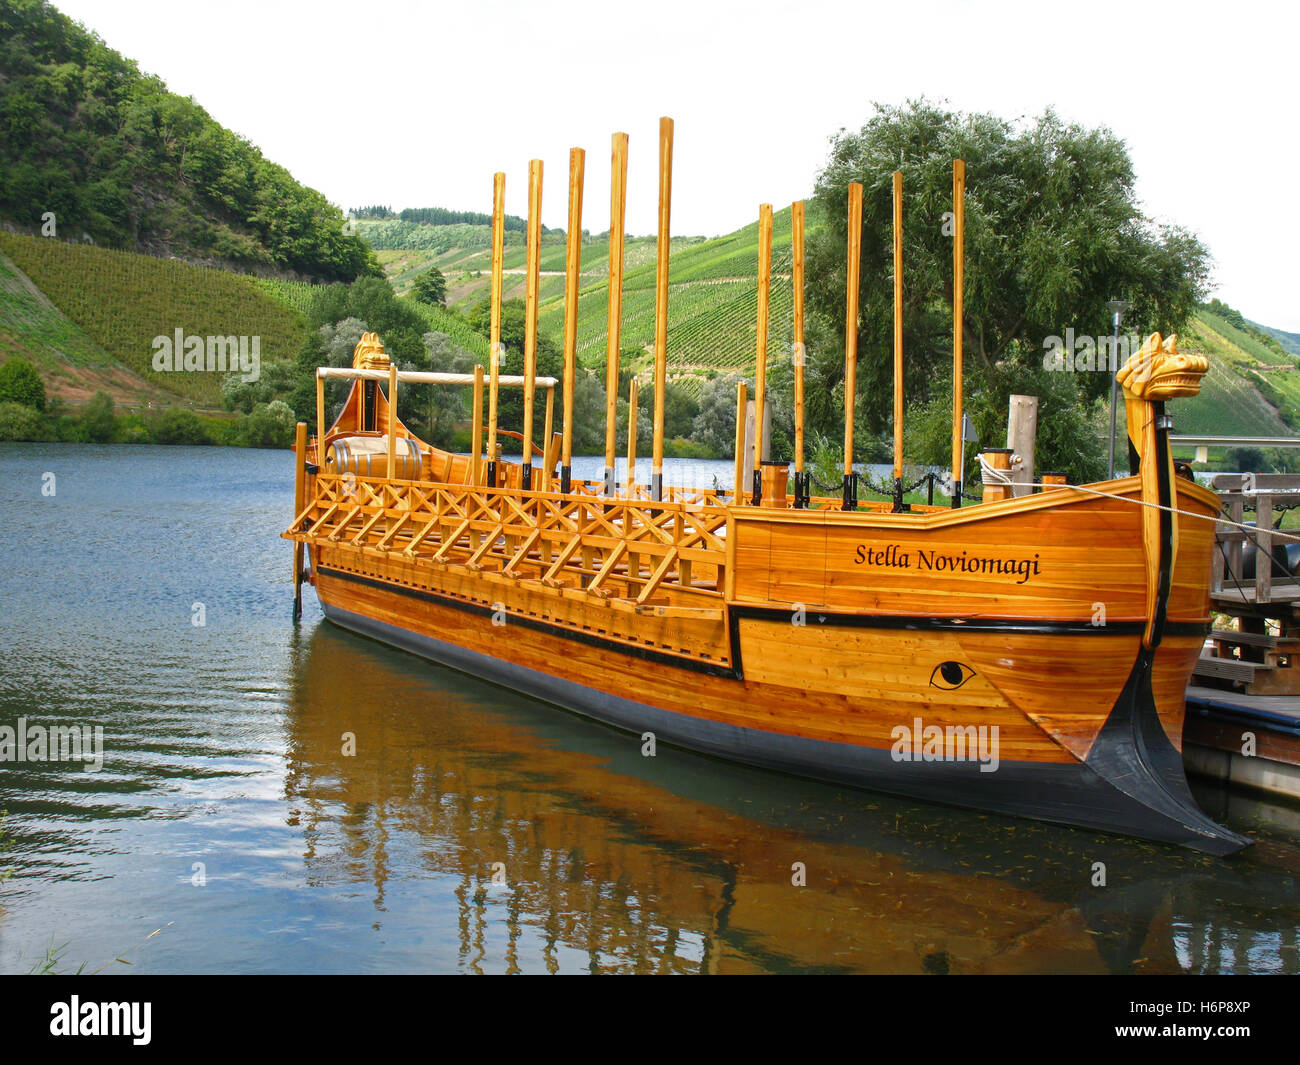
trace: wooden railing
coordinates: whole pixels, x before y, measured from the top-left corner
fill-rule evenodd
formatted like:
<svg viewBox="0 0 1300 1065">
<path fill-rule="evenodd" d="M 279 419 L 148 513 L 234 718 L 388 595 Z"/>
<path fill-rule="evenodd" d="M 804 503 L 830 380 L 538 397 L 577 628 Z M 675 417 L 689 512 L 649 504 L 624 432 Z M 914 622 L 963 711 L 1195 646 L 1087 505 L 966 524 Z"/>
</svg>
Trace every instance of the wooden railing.
<svg viewBox="0 0 1300 1065">
<path fill-rule="evenodd" d="M 1300 600 L 1300 586 L 1284 564 L 1272 561 L 1273 549 L 1280 539 L 1274 535 L 1275 523 L 1285 510 L 1300 505 L 1300 475 L 1282 474 L 1218 474 L 1211 480 L 1228 519 L 1237 523 L 1248 522 L 1254 512 L 1255 529 L 1246 530 L 1221 522 L 1216 525 L 1216 549 L 1214 554 L 1211 592 L 1217 608 L 1230 610 L 1234 603 L 1240 603 L 1242 612 L 1253 613 L 1266 604 Z M 1243 566 L 1244 546 L 1252 542 L 1256 547 L 1253 575 Z"/>
<path fill-rule="evenodd" d="M 311 501 L 295 520 L 287 536 L 309 542 L 350 546 L 401 561 L 416 561 L 494 571 L 508 577 L 536 580 L 550 587 L 579 589 L 597 598 L 629 600 L 635 607 L 653 603 L 682 605 L 723 596 L 726 561 L 726 510 L 700 502 L 661 502 L 488 488 L 483 486 L 392 481 L 320 473 Z"/>
</svg>

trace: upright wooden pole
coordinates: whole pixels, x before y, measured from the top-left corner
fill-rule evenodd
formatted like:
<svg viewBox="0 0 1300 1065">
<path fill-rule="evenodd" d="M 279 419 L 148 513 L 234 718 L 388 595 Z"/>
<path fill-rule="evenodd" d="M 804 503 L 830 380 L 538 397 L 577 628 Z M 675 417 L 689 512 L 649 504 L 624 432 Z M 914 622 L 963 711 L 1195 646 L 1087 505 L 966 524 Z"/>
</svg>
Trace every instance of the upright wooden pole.
<svg viewBox="0 0 1300 1065">
<path fill-rule="evenodd" d="M 901 171 L 894 171 L 893 176 L 893 223 L 894 285 L 894 451 L 893 466 L 894 482 L 894 511 L 898 512 L 907 509 L 903 501 L 903 433 L 904 405 L 903 385 L 903 263 L 902 259 L 903 237 L 903 176 Z"/>
<path fill-rule="evenodd" d="M 1009 399 L 1007 447 L 1021 458 L 1022 466 L 1012 474 L 1011 496 L 1016 497 L 1033 494 L 1034 473 L 1038 414 L 1038 397 L 1012 394 Z"/>
<path fill-rule="evenodd" d="M 630 381 L 629 392 L 628 417 L 628 431 L 627 438 L 628 450 L 626 476 L 626 494 L 628 498 L 633 498 L 635 490 L 635 469 L 637 449 L 638 411 L 638 382 L 635 377 Z"/>
<path fill-rule="evenodd" d="M 628 153 L 628 134 L 615 132 L 612 139 L 611 184 L 611 220 L 609 238 L 608 316 L 607 325 L 605 495 L 613 497 L 616 493 L 615 468 L 616 444 L 616 413 L 619 388 L 619 372 L 624 254 L 626 186 Z"/>
<path fill-rule="evenodd" d="M 397 391 L 398 393 L 397 367 L 396 363 L 390 363 L 389 368 L 388 408 L 387 421 L 387 456 L 386 479 L 393 480 L 396 460 Z"/>
<path fill-rule="evenodd" d="M 483 368 L 481 364 L 474 367 L 474 379 L 472 409 L 472 435 L 470 484 L 477 485 L 481 483 L 482 465 L 482 447 L 483 441 L 482 432 L 484 389 L 484 375 Z"/>
<path fill-rule="evenodd" d="M 547 385 L 546 390 L 546 396 L 544 420 L 544 438 L 542 443 L 543 459 L 542 481 L 541 489 L 548 492 L 552 490 L 552 479 L 553 461 L 555 457 L 552 449 L 555 389 L 554 385 Z"/>
<path fill-rule="evenodd" d="M 953 162 L 953 413 L 952 440 L 952 471 L 953 491 L 951 505 L 955 509 L 961 506 L 965 443 L 963 429 L 963 325 L 964 301 L 964 215 L 965 173 L 964 160 L 958 159 Z"/>
<path fill-rule="evenodd" d="M 295 434 L 295 488 L 294 515 L 295 519 L 305 509 L 307 446 L 307 426 L 305 422 L 297 422 Z M 302 611 L 302 600 L 301 591 L 303 554 L 304 544 L 300 541 L 295 541 L 293 554 L 294 576 L 294 600 L 292 616 L 294 621 L 300 620 Z"/>
<path fill-rule="evenodd" d="M 325 423 L 325 411 L 324 380 L 318 374 L 316 380 L 316 402 L 317 422 L 316 443 L 317 441 L 316 464 L 318 468 L 323 469 L 325 464 L 325 436 L 328 428 Z"/>
<path fill-rule="evenodd" d="M 503 355 L 500 337 L 503 265 L 505 173 L 499 172 L 494 175 L 493 215 L 492 220 L 492 269 L 491 276 L 489 353 L 490 373 L 487 472 L 486 483 L 494 488 L 497 484 L 497 462 L 498 448 L 497 439 L 499 396 L 499 379 Z"/>
<path fill-rule="evenodd" d="M 845 424 L 843 502 L 843 510 L 857 510 L 856 476 L 853 471 L 854 414 L 856 392 L 856 361 L 857 355 L 863 197 L 863 185 L 857 181 L 849 184 L 847 277 L 846 288 L 845 380 Z"/>
<path fill-rule="evenodd" d="M 795 414 L 795 508 L 806 508 L 810 501 L 809 485 L 805 482 L 804 465 L 804 370 L 806 358 L 804 335 L 804 252 L 805 206 L 804 201 L 797 201 L 791 206 L 792 239 L 794 392 Z"/>
<path fill-rule="evenodd" d="M 573 423 L 573 397 L 576 374 L 576 342 L 582 235 L 581 221 L 585 159 L 585 152 L 579 148 L 572 148 L 570 155 L 569 205 L 566 266 L 563 403 L 563 440 L 561 460 L 561 493 L 568 493 L 571 489 L 572 433 Z"/>
<path fill-rule="evenodd" d="M 747 465 L 746 442 L 746 424 L 748 399 L 746 384 L 741 380 L 737 385 L 737 400 L 735 450 L 734 485 L 732 496 L 733 506 L 743 502 L 745 471 Z"/>
<path fill-rule="evenodd" d="M 532 488 L 532 454 L 537 342 L 537 322 L 540 270 L 541 210 L 543 161 L 534 159 L 529 163 L 529 214 L 528 223 L 524 373 L 524 396 L 521 486 L 526 492 Z"/>
<path fill-rule="evenodd" d="M 659 197 L 656 286 L 654 414 L 651 490 L 651 498 L 656 501 L 662 500 L 662 474 L 666 397 L 666 342 L 667 328 L 670 242 L 670 222 L 673 134 L 673 119 L 661 116 L 659 143 Z"/>
<path fill-rule="evenodd" d="M 755 423 L 756 427 L 752 463 L 753 505 L 760 506 L 762 499 L 762 485 L 763 433 L 768 339 L 772 232 L 772 209 L 770 204 L 761 204 L 760 208 L 759 231 L 756 343 L 755 403 Z"/>
</svg>

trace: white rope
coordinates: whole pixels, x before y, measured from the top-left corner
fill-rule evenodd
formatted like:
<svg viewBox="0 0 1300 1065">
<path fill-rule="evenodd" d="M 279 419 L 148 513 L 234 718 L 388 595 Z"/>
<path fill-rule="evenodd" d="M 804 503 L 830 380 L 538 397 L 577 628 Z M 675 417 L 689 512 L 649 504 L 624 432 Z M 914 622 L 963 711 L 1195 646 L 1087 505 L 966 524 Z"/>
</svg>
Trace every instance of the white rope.
<svg viewBox="0 0 1300 1065">
<path fill-rule="evenodd" d="M 1009 486 L 1015 483 L 1023 484 L 1025 482 L 1013 482 L 1012 477 L 1023 468 L 1024 462 L 1023 458 L 1017 454 L 1010 455 L 1010 467 L 1004 470 L 993 466 L 989 463 L 984 454 L 980 453 L 977 457 L 981 468 L 981 477 L 984 484 L 998 486 Z"/>
<path fill-rule="evenodd" d="M 1139 499 L 1077 485 L 1047 484 L 1032 482 L 1017 482 L 1021 487 L 1072 490 L 1177 514 L 1186 517 L 1217 522 L 1252 533 L 1268 532 L 1273 537 L 1300 543 L 1300 537 L 1277 530 L 1261 530 L 1258 526 L 1232 521 L 1221 515 L 1209 516 Z M 999 483 L 1010 483 L 1005 480 Z"/>
</svg>

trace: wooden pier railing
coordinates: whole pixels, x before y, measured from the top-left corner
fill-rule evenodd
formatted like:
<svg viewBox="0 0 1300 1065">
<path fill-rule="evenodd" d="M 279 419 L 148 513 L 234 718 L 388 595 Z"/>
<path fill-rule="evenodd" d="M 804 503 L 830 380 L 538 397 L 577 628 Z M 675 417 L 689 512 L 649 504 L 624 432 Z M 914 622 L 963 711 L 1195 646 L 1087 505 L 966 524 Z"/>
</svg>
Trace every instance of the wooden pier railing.
<svg viewBox="0 0 1300 1065">
<path fill-rule="evenodd" d="M 1276 527 L 1286 510 L 1300 506 L 1300 475 L 1219 474 L 1210 482 L 1220 497 L 1227 520 L 1237 523 L 1255 522 L 1255 527 L 1247 530 L 1221 521 L 1217 524 L 1211 588 L 1212 609 L 1235 619 L 1235 629 L 1218 623 L 1211 633 L 1211 642 L 1197 664 L 1193 683 L 1239 688 L 1250 694 L 1300 694 L 1300 584 L 1286 555 L 1285 544 L 1292 542 L 1275 536 Z"/>
<path fill-rule="evenodd" d="M 1282 474 L 1221 474 L 1214 477 L 1211 485 L 1218 492 L 1228 520 L 1239 523 L 1255 521 L 1255 528 L 1247 531 L 1221 522 L 1217 527 L 1211 593 L 1217 609 L 1232 614 L 1248 613 L 1255 614 L 1266 608 L 1264 616 L 1275 617 L 1281 612 L 1289 616 L 1300 600 L 1300 587 L 1280 551 L 1271 566 L 1263 561 L 1272 556 L 1279 541 L 1273 534 L 1276 522 L 1285 510 L 1300 506 L 1300 475 Z M 1243 565 L 1252 556 L 1245 547 L 1254 544 L 1253 565 Z"/>
</svg>

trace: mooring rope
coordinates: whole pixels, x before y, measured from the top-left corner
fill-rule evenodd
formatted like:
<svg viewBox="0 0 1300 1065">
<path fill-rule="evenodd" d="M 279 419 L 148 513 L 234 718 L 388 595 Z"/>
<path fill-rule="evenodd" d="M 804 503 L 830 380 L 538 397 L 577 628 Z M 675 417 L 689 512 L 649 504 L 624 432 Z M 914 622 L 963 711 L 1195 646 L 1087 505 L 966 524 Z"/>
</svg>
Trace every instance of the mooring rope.
<svg viewBox="0 0 1300 1065">
<path fill-rule="evenodd" d="M 1072 490 L 1177 514 L 1187 517 L 1218 522 L 1243 530 L 1248 534 L 1260 532 L 1258 526 L 1233 521 L 1221 514 L 1213 517 L 1131 497 L 1078 485 L 1047 484 L 1035 482 L 1015 482 L 1019 487 Z M 1300 537 L 1273 529 L 1270 535 L 1300 544 Z"/>
<path fill-rule="evenodd" d="M 1004 486 L 1010 486 L 1014 483 L 1024 483 L 1022 482 L 1013 482 L 1012 475 L 1023 469 L 1024 461 L 1021 456 L 1013 454 L 1010 459 L 1010 466 L 1004 470 L 993 466 L 989 463 L 984 454 L 980 453 L 977 457 L 981 467 L 981 480 L 985 485 Z"/>
</svg>

